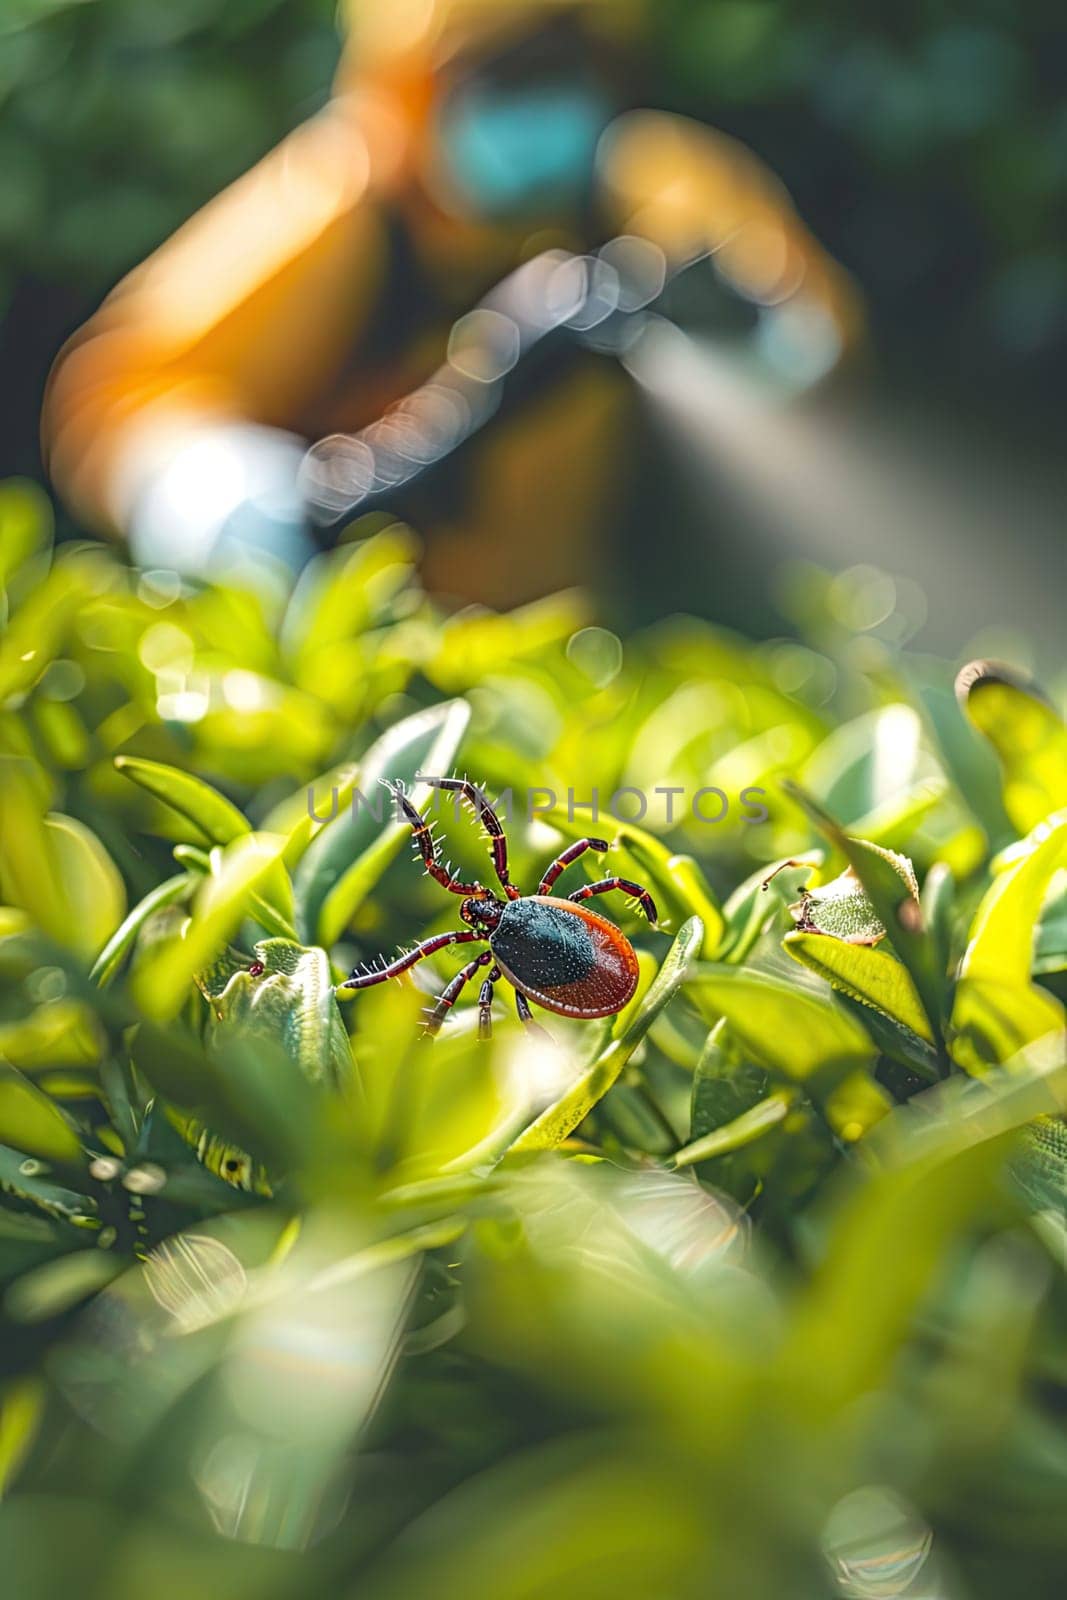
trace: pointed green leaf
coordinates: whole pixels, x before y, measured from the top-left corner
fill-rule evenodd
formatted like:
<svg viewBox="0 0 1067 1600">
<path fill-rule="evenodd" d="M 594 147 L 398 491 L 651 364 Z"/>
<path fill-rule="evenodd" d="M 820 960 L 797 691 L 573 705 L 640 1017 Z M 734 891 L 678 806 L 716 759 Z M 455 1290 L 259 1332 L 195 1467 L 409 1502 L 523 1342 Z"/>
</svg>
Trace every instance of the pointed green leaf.
<svg viewBox="0 0 1067 1600">
<path fill-rule="evenodd" d="M 78 819 L 52 813 L 44 819 L 57 871 L 63 883 L 73 926 L 75 947 L 87 954 L 95 952 L 114 932 L 125 914 L 126 894 L 121 876 L 99 839 Z"/>
<path fill-rule="evenodd" d="M 824 860 L 824 852 L 815 849 L 795 858 L 782 858 L 756 870 L 728 898 L 723 909 L 728 931 L 717 954 L 717 960 L 739 964 L 747 958 L 760 937 L 781 909 L 795 899 L 794 889 L 805 882 Z"/>
<path fill-rule="evenodd" d="M 1020 833 L 1025 833 L 1062 804 L 1067 793 L 1067 726 L 1035 685 L 1013 669 L 997 662 L 976 661 L 963 668 L 956 680 L 956 694 L 973 724 L 987 737 L 999 756 L 1003 770 L 1003 801 L 1007 813 Z"/>
<path fill-rule="evenodd" d="M 255 944 L 252 958 L 232 949 L 224 951 L 206 970 L 196 975 L 196 983 L 210 1003 L 213 1018 L 209 1036 L 215 1042 L 236 1031 L 269 1038 L 281 1044 L 310 1082 L 343 1085 L 351 1082 L 352 1064 L 348 1035 L 338 1007 L 326 953 L 318 947 L 306 948 L 284 938 L 269 938 Z M 248 970 L 253 963 L 264 969 L 255 976 Z"/>
<path fill-rule="evenodd" d="M 929 1043 L 934 1043 L 930 1026 L 907 968 L 884 948 L 853 944 L 825 935 L 796 931 L 786 935 L 783 944 L 789 954 L 837 989 L 878 1010 L 914 1032 Z"/>
<path fill-rule="evenodd" d="M 54 1102 L 7 1062 L 0 1061 L 0 1141 L 30 1156 L 53 1162 L 82 1165 L 84 1160 L 81 1144 L 75 1132 Z"/>
<path fill-rule="evenodd" d="M 815 824 L 846 859 L 865 890 L 894 950 L 910 972 L 934 1038 L 939 1037 L 947 996 L 947 980 L 938 967 L 936 948 L 925 928 L 914 888 L 890 851 L 846 834 L 834 817 L 800 787 L 788 781 L 782 785 L 803 808 Z"/>
<path fill-rule="evenodd" d="M 179 902 L 191 891 L 194 881 L 188 873 L 180 873 L 166 880 L 151 891 L 133 908 L 102 949 L 90 973 L 90 979 L 102 988 L 107 987 L 134 943 L 140 930 L 149 917 L 159 908 Z"/>
<path fill-rule="evenodd" d="M 1067 811 L 1061 811 L 1033 830 L 1022 853 L 996 877 L 977 910 L 960 970 L 952 1016 L 952 1056 L 968 1071 L 981 1072 L 1011 1056 L 1028 1043 L 1063 1026 L 1063 1006 L 1031 981 L 1035 929 L 1050 879 L 1067 861 Z"/>
<path fill-rule="evenodd" d="M 876 1055 L 872 1042 L 858 1022 L 834 1004 L 830 998 L 773 974 L 724 964 L 701 966 L 691 976 L 690 987 L 707 1008 L 728 1019 L 732 1031 L 757 1060 L 794 1081 L 803 1081 L 815 1073 L 871 1063 Z"/>
<path fill-rule="evenodd" d="M 136 757 L 121 755 L 114 758 L 115 767 L 127 777 L 183 816 L 197 831 L 195 842 L 206 840 L 212 844 L 224 845 L 251 831 L 249 822 L 235 805 L 205 781 L 179 768 Z"/>
<path fill-rule="evenodd" d="M 731 1034 L 728 1022 L 722 1017 L 709 1035 L 694 1072 L 691 1098 L 690 1139 L 694 1140 L 730 1122 L 757 1103 L 766 1094 L 767 1071 L 749 1061 Z"/>
<path fill-rule="evenodd" d="M 410 835 L 410 828 L 394 819 L 392 806 L 379 783 L 380 778 L 398 778 L 411 785 L 417 772 L 425 770 L 435 775 L 450 773 L 471 712 L 465 702 L 456 699 L 405 718 L 375 742 L 359 763 L 358 786 L 353 786 L 353 803 L 339 808 L 336 816 L 313 838 L 294 872 L 295 923 L 302 942 L 329 945 L 342 931 L 361 902 Z M 417 806 L 428 803 L 430 792 L 425 786 L 414 799 Z"/>
<path fill-rule="evenodd" d="M 896 702 L 876 708 L 832 730 L 802 766 L 799 779 L 804 788 L 822 796 L 828 809 L 859 836 L 880 843 L 903 834 L 937 802 L 946 787 L 923 745 L 922 726 L 918 713 L 906 703 Z"/>
<path fill-rule="evenodd" d="M 788 1114 L 794 1098 L 794 1091 L 780 1090 L 754 1104 L 730 1122 L 710 1131 L 676 1153 L 670 1164 L 678 1168 L 689 1166 L 742 1149 L 782 1123 Z"/>
<path fill-rule="evenodd" d="M 89 1197 L 75 1190 L 52 1181 L 48 1173 L 48 1167 L 35 1158 L 28 1157 L 20 1150 L 0 1144 L 0 1193 L 7 1192 L 27 1201 L 46 1215 L 67 1220 L 89 1218 L 96 1215 L 96 1202 Z M 64 1173 L 64 1177 L 70 1179 L 70 1167 Z"/>
</svg>

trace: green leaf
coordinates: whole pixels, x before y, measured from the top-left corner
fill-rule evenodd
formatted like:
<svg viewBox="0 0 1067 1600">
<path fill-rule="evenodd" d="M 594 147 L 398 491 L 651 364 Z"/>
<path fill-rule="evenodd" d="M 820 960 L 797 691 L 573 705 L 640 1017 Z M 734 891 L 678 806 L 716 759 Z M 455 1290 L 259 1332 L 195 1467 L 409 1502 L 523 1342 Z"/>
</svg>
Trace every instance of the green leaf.
<svg viewBox="0 0 1067 1600">
<path fill-rule="evenodd" d="M 762 934 L 769 927 L 783 907 L 794 899 L 797 885 L 809 878 L 812 871 L 820 866 L 825 858 L 824 851 L 815 850 L 796 857 L 782 858 L 756 870 L 728 898 L 724 907 L 727 932 L 717 956 L 718 960 L 738 965 L 746 959 Z M 793 871 L 804 873 L 803 878 L 793 879 Z"/>
<path fill-rule="evenodd" d="M 511 1145 L 511 1154 L 527 1154 L 556 1147 L 574 1131 L 614 1084 L 656 1017 L 673 997 L 686 979 L 689 964 L 701 946 L 704 936 L 701 922 L 695 917 L 688 920 L 678 932 L 638 1011 L 619 1035 L 611 1040 L 591 1067 L 553 1104 L 546 1109 Z"/>
<path fill-rule="evenodd" d="M 250 823 L 236 806 L 205 781 L 181 769 L 158 762 L 130 756 L 121 755 L 114 758 L 115 767 L 127 777 L 183 816 L 197 831 L 196 841 L 224 845 L 251 831 Z"/>
<path fill-rule="evenodd" d="M 953 946 L 953 914 L 956 897 L 956 882 L 951 870 L 944 862 L 935 862 L 930 868 L 923 883 L 920 898 L 921 909 L 940 971 L 948 971 L 952 956 Z"/>
<path fill-rule="evenodd" d="M 27 1201 L 48 1216 L 77 1221 L 96 1216 L 96 1204 L 91 1198 L 71 1188 L 56 1183 L 47 1176 L 48 1168 L 35 1158 L 27 1157 L 22 1151 L 0 1144 L 0 1192 L 5 1192 Z"/>
<path fill-rule="evenodd" d="M 131 982 L 132 993 L 145 1014 L 161 1020 L 175 1016 L 185 1001 L 195 974 L 208 968 L 223 946 L 231 939 L 243 917 L 249 913 L 251 896 L 280 859 L 285 842 L 280 836 L 251 834 L 236 839 L 220 853 L 218 872 L 205 879 L 195 895 L 190 918 L 180 939 L 169 939 L 148 951 Z"/>
<path fill-rule="evenodd" d="M 7 1062 L 0 1061 L 0 1141 L 30 1156 L 57 1163 L 83 1165 L 84 1159 L 80 1141 L 65 1117 L 50 1099 Z"/>
<path fill-rule="evenodd" d="M 268 933 L 281 938 L 296 941 L 296 931 L 290 919 L 280 911 L 259 890 L 253 889 L 249 895 L 249 915 Z M 212 875 L 218 870 L 219 848 L 206 852 L 193 845 L 174 845 L 173 855 L 178 862 L 190 868 L 200 876 Z M 274 895 L 282 884 L 281 898 L 291 909 L 292 892 L 285 866 L 289 844 L 287 840 L 280 863 L 268 875 L 267 886 Z"/>
<path fill-rule="evenodd" d="M 315 689 L 322 673 L 335 667 L 330 658 L 344 642 L 383 619 L 396 595 L 410 583 L 419 542 L 409 530 L 395 522 L 380 533 L 340 547 L 314 559 L 302 573 L 287 610 L 282 629 L 283 646 L 293 662 L 294 680 L 308 688 Z"/>
<path fill-rule="evenodd" d="M 263 820 L 263 831 L 282 832 L 288 836 L 284 858 L 287 868 L 292 872 L 312 841 L 342 808 L 349 806 L 353 790 L 359 781 L 360 768 L 358 763 L 345 762 L 318 776 L 304 789 L 274 806 Z M 331 816 L 319 821 L 317 813 L 323 795 L 330 795 Z"/>
<path fill-rule="evenodd" d="M 1063 1103 L 1067 1080 L 1062 1066 L 1052 1072 L 1039 1062 L 1022 1062 L 1016 1075 L 998 1074 L 980 1085 L 957 1076 L 923 1092 L 883 1121 L 872 1137 L 872 1161 L 852 1169 L 851 1192 L 830 1212 L 828 1235 L 815 1273 L 798 1298 L 788 1338 L 775 1359 L 788 1393 L 803 1387 L 810 1413 L 822 1428 L 831 1414 L 869 1394 L 883 1378 L 933 1280 L 943 1278 L 949 1247 L 963 1236 L 972 1236 L 976 1211 L 993 1203 L 996 1183 L 1012 1146 L 1005 1136 Z"/>
<path fill-rule="evenodd" d="M 816 973 L 834 988 L 879 1011 L 906 1027 L 930 1044 L 934 1042 L 928 1021 L 907 968 L 893 955 L 882 948 L 853 944 L 826 935 L 795 931 L 786 935 L 783 944 L 788 954 Z"/>
<path fill-rule="evenodd" d="M 415 774 L 423 769 L 435 776 L 450 773 L 471 713 L 465 701 L 456 700 L 419 712 L 401 721 L 373 744 L 359 763 L 358 792 L 367 801 L 346 806 L 314 837 L 299 862 L 294 875 L 295 925 L 302 942 L 331 945 L 410 835 L 410 827 L 393 819 L 391 805 L 378 779 L 395 778 L 413 786 Z M 418 808 L 428 803 L 431 791 L 423 785 L 413 801 Z M 376 818 L 379 797 L 384 803 Z"/>
<path fill-rule="evenodd" d="M 759 1139 L 784 1121 L 793 1103 L 793 1091 L 781 1090 L 761 1100 L 740 1114 L 730 1122 L 711 1131 L 676 1153 L 671 1163 L 674 1167 L 682 1168 L 738 1151 Z"/>
<path fill-rule="evenodd" d="M 161 1026 L 149 1020 L 139 1025 L 131 1041 L 131 1059 L 144 1081 L 166 1098 L 169 1108 L 187 1114 L 214 1135 L 276 1171 L 315 1159 L 313 1145 L 319 1096 L 309 1094 L 307 1081 L 280 1041 L 264 1036 L 247 1036 L 237 1029 L 217 1036 L 215 1048 L 208 1055 L 186 1031 L 174 1025 Z"/>
<path fill-rule="evenodd" d="M 10 1382 L 0 1396 L 0 1500 L 13 1482 L 36 1437 L 44 1413 L 46 1394 L 45 1382 L 37 1376 L 26 1376 Z"/>
<path fill-rule="evenodd" d="M 0 755 L 0 878 L 6 900 L 26 911 L 39 930 L 67 948 L 77 934 L 55 848 L 55 835 L 46 829 L 39 781 L 40 769 L 28 759 Z"/>
<path fill-rule="evenodd" d="M 149 893 L 133 908 L 102 949 L 90 972 L 90 979 L 102 988 L 108 986 L 134 943 L 140 930 L 149 917 L 158 909 L 179 902 L 191 891 L 195 881 L 188 873 L 182 873 L 165 880 Z"/>
<path fill-rule="evenodd" d="M 722 1017 L 708 1037 L 695 1069 L 691 1094 L 691 1111 L 688 1150 L 718 1131 L 732 1128 L 768 1095 L 768 1074 L 766 1069 L 752 1062 L 732 1033 L 726 1019 Z M 706 1157 L 698 1151 L 688 1160 L 680 1159 L 682 1152 L 674 1158 L 677 1165 L 695 1164 L 705 1159 L 715 1159 L 715 1166 L 706 1173 L 709 1182 L 731 1194 L 740 1204 L 748 1204 L 758 1191 L 760 1176 L 753 1163 L 744 1155 L 738 1156 L 736 1152 L 745 1146 L 743 1141 L 713 1148 Z"/>
<path fill-rule="evenodd" d="M 764 1097 L 767 1087 L 767 1070 L 750 1062 L 731 1037 L 728 1021 L 722 1017 L 709 1035 L 694 1072 L 691 1096 L 690 1139 L 694 1140 L 732 1121 Z"/>
<path fill-rule="evenodd" d="M 29 479 L 13 478 L 0 484 L 0 588 L 5 587 L 11 578 L 28 559 L 44 547 L 51 537 L 53 522 L 52 506 L 47 495 L 40 485 Z"/>
<path fill-rule="evenodd" d="M 40 585 L 21 604 L 0 642 L 0 704 L 27 693 L 40 679 L 45 669 L 60 651 L 72 620 L 86 601 L 86 577 L 91 560 L 81 553 L 73 559 L 56 565 Z"/>
<path fill-rule="evenodd" d="M 196 975 L 196 983 L 210 1003 L 212 1015 L 209 1037 L 214 1043 L 236 1031 L 268 1038 L 281 1044 L 309 1082 L 346 1086 L 352 1079 L 352 1063 L 349 1039 L 335 996 L 328 960 L 322 948 L 306 948 L 284 938 L 270 938 L 255 944 L 252 958 L 233 950 L 224 951 L 208 969 Z M 248 970 L 253 961 L 265 970 L 254 976 Z"/>
<path fill-rule="evenodd" d="M 980 1073 L 1011 1056 L 1028 1043 L 1063 1026 L 1063 1008 L 1055 998 L 1030 982 L 1035 930 L 1050 880 L 1067 861 L 1067 811 L 1060 812 L 1033 830 L 1023 851 L 997 876 L 978 908 L 961 965 L 951 1020 L 953 1056 L 965 1070 Z"/>
<path fill-rule="evenodd" d="M 112 934 L 123 918 L 126 907 L 125 890 L 121 876 L 104 847 L 92 832 L 77 819 L 52 813 L 44 818 L 44 827 L 57 874 L 61 880 L 71 920 L 69 943 L 86 955 L 94 954 Z"/>
<path fill-rule="evenodd" d="M 863 1028 L 826 996 L 770 973 L 724 964 L 698 967 L 690 979 L 690 988 L 705 1007 L 728 1019 L 732 1031 L 757 1060 L 793 1081 L 803 1081 L 816 1074 L 872 1063 L 875 1055 L 873 1044 Z"/>
<path fill-rule="evenodd" d="M 1034 950 L 1033 970 L 1035 974 L 1045 974 L 1067 970 L 1067 887 L 1058 894 L 1054 894 L 1046 903 L 1041 914 Z"/>
<path fill-rule="evenodd" d="M 1003 770 L 1003 800 L 1006 812 L 1020 834 L 1026 833 L 1063 803 L 1067 790 L 1067 726 L 1035 685 L 1013 669 L 997 662 L 976 661 L 963 668 L 956 680 L 956 694 L 973 724 L 987 737 L 999 756 Z"/>
<path fill-rule="evenodd" d="M 936 949 L 923 924 L 921 910 L 906 876 L 902 873 L 891 851 L 846 834 L 836 820 L 816 801 L 796 785 L 788 782 L 782 784 L 830 841 L 843 854 L 865 890 L 893 948 L 910 973 L 930 1026 L 931 1037 L 939 1038 L 947 997 L 947 980 L 938 967 Z"/>
<path fill-rule="evenodd" d="M 121 1257 L 96 1248 L 73 1251 L 31 1269 L 10 1286 L 4 1300 L 5 1311 L 16 1323 L 33 1324 L 58 1316 L 83 1302 L 115 1278 L 128 1265 Z"/>
<path fill-rule="evenodd" d="M 944 795 L 946 784 L 923 747 L 921 719 L 913 707 L 897 701 L 874 709 L 831 731 L 803 765 L 799 779 L 804 788 L 822 796 L 828 809 L 844 821 L 852 833 L 876 843 L 899 844 Z"/>
<path fill-rule="evenodd" d="M 943 1078 L 948 1070 L 947 1062 L 934 1046 L 923 1040 L 917 1033 L 864 1002 L 859 1002 L 847 993 L 840 992 L 839 1002 L 847 1012 L 853 1015 L 870 1035 L 882 1055 L 903 1066 L 925 1083 L 932 1084 Z"/>
</svg>

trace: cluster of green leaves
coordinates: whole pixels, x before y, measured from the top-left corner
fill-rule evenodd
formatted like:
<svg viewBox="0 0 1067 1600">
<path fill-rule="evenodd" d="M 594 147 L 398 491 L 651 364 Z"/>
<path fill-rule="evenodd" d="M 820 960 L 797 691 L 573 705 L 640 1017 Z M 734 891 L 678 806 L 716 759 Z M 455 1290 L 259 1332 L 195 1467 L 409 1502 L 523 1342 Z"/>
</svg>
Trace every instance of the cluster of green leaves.
<svg viewBox="0 0 1067 1600">
<path fill-rule="evenodd" d="M 807 576 L 807 637 L 756 644 L 685 618 L 621 643 L 568 595 L 509 614 L 443 614 L 419 590 L 409 532 L 364 521 L 287 594 L 262 583 L 189 585 L 86 544 L 50 549 L 47 502 L 26 484 L 0 492 L 5 601 L 0 658 L 0 1492 L 0 1545 L 19 1600 L 77 1585 L 86 1595 L 304 1595 L 855 1595 L 1056 1593 L 1064 1555 L 1064 1160 L 1063 972 L 1067 966 L 1067 732 L 1038 691 L 1007 669 L 981 664 L 961 675 L 836 621 L 841 581 Z M 350 965 L 455 923 L 455 903 L 400 856 L 409 830 L 371 805 L 379 777 L 403 778 L 420 808 L 434 797 L 415 775 L 455 769 L 513 797 L 509 834 L 515 879 L 531 887 L 551 853 L 590 828 L 594 788 L 614 870 L 648 882 L 664 913 L 661 932 L 619 906 L 642 967 L 637 996 L 620 1016 L 529 1036 L 501 1006 L 489 1044 L 462 1001 L 436 1043 L 420 1037 L 419 1009 L 460 963 L 446 952 L 396 985 L 335 992 Z M 676 800 L 673 820 L 611 816 L 611 795 L 720 788 L 735 804 L 713 825 Z M 438 819 L 466 874 L 487 872 L 485 842 L 464 815 Z M 768 820 L 750 823 L 735 800 L 745 786 L 765 789 Z"/>
</svg>

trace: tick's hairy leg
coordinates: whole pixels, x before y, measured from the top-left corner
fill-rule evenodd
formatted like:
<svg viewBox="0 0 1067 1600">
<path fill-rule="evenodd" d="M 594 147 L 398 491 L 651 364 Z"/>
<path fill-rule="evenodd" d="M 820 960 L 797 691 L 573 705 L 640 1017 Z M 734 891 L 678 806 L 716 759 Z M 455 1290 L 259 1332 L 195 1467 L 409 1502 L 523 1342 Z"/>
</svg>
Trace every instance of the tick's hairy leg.
<svg viewBox="0 0 1067 1600">
<path fill-rule="evenodd" d="M 577 902 L 615 890 L 622 890 L 637 900 L 650 923 L 655 924 L 658 920 L 657 908 L 649 892 L 641 884 L 619 877 L 612 877 L 587 886 L 572 893 L 568 898 L 572 901 Z"/>
<path fill-rule="evenodd" d="M 608 841 L 596 838 L 587 837 L 570 844 L 546 869 L 537 892 L 540 896 L 546 894 L 564 870 L 589 850 L 603 854 L 609 847 Z"/>
<path fill-rule="evenodd" d="M 550 1043 L 554 1042 L 550 1033 L 534 1020 L 527 998 L 524 993 L 516 988 L 516 1007 L 518 1016 L 528 1034 L 541 1038 Z"/>
<path fill-rule="evenodd" d="M 495 984 L 502 976 L 501 969 L 494 965 L 482 984 L 479 995 L 479 1003 L 478 1036 L 480 1040 L 489 1040 L 492 1036 L 492 1016 L 491 1011 Z"/>
<path fill-rule="evenodd" d="M 340 988 L 361 989 L 371 987 L 392 978 L 397 977 L 421 960 L 448 946 L 478 941 L 482 937 L 475 929 L 464 929 L 436 935 L 418 944 L 383 967 L 362 972 L 357 967 L 348 979 L 336 986 Z"/>
<path fill-rule="evenodd" d="M 509 876 L 507 842 L 503 827 L 495 810 L 483 792 L 469 779 L 433 777 L 419 773 L 416 780 L 449 792 L 461 794 L 473 808 L 490 840 L 490 852 L 496 874 L 509 899 L 519 898 L 520 892 L 512 883 Z"/>
<path fill-rule="evenodd" d="M 480 968 L 488 964 L 492 959 L 492 952 L 486 951 L 465 965 L 447 985 L 426 1017 L 425 1034 L 429 1037 L 435 1037 L 459 994 Z"/>
</svg>

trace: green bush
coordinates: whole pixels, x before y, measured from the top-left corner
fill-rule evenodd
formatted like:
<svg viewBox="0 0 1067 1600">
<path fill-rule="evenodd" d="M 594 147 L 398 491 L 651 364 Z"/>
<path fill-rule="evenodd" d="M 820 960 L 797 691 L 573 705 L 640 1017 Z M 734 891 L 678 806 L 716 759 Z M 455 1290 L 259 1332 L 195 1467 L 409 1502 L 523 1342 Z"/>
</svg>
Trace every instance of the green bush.
<svg viewBox="0 0 1067 1600">
<path fill-rule="evenodd" d="M 509 614 L 442 614 L 419 590 L 408 531 L 367 521 L 305 574 L 291 598 L 240 582 L 193 587 L 86 543 L 50 550 L 48 503 L 30 485 L 4 487 L 0 865 L 0 1282 L 3 1286 L 0 1544 L 13 1595 L 278 1597 L 742 1596 L 1059 1594 L 1066 1548 L 1063 986 L 1067 939 L 1067 732 L 1039 693 L 1011 669 L 980 663 L 961 674 L 906 649 L 909 621 L 884 573 L 796 571 L 788 591 L 796 636 L 757 644 L 684 617 L 620 642 L 571 594 Z M 544 791 L 537 816 L 512 807 L 512 874 L 528 889 L 561 844 L 587 831 L 596 788 L 613 870 L 649 883 L 664 917 L 659 931 L 619 908 L 642 967 L 638 995 L 620 1016 L 582 1025 L 552 1017 L 548 1042 L 501 1014 L 488 1044 L 462 1001 L 435 1044 L 420 1037 L 419 1006 L 460 964 L 444 955 L 400 983 L 334 994 L 351 965 L 455 924 L 456 904 L 404 858 L 408 829 L 353 797 L 414 774 L 467 770 L 494 792 Z M 723 821 L 612 817 L 612 795 L 718 788 L 731 802 Z M 466 817 L 441 822 L 466 873 L 484 870 L 484 842 Z M 746 821 L 737 796 L 762 789 L 766 821 Z"/>
</svg>

